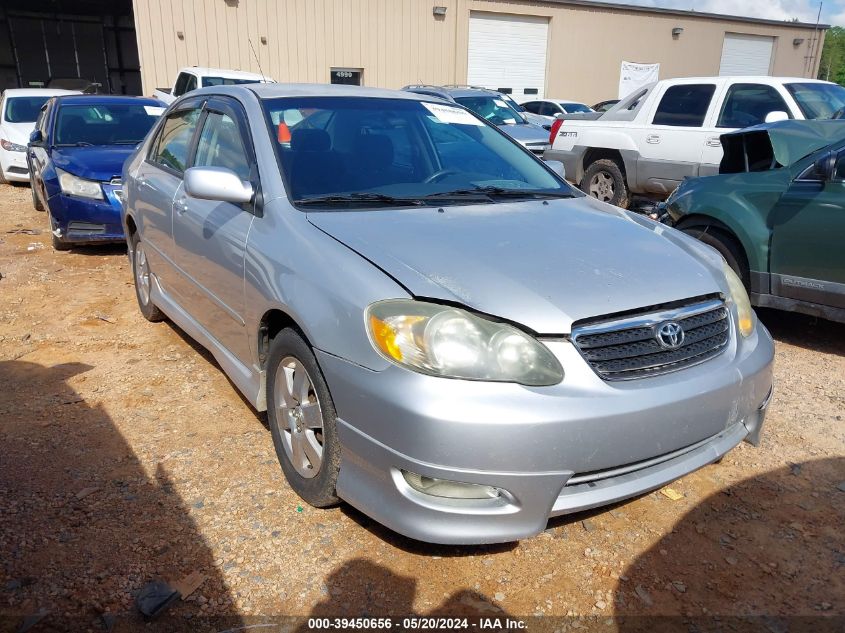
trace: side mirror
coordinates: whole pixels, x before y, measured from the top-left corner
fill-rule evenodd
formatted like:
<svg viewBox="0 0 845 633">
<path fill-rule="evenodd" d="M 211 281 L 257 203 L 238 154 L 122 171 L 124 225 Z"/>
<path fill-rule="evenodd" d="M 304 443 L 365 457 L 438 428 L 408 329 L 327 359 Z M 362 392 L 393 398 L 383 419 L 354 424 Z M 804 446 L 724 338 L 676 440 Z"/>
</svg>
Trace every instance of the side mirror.
<svg viewBox="0 0 845 633">
<path fill-rule="evenodd" d="M 548 167 L 563 179 L 565 179 L 565 168 L 564 164 L 560 161 L 554 160 L 544 160 L 544 161 Z"/>
<path fill-rule="evenodd" d="M 43 142 L 43 136 L 41 130 L 35 130 L 32 131 L 29 137 L 29 144 L 38 144 Z"/>
<path fill-rule="evenodd" d="M 783 111 L 772 111 L 767 114 L 765 118 L 765 123 L 771 123 L 790 119 L 788 113 Z"/>
<path fill-rule="evenodd" d="M 243 181 L 230 169 L 218 167 L 193 167 L 186 170 L 184 176 L 184 183 L 186 194 L 193 198 L 242 204 L 252 202 L 255 192 L 250 182 Z"/>
</svg>

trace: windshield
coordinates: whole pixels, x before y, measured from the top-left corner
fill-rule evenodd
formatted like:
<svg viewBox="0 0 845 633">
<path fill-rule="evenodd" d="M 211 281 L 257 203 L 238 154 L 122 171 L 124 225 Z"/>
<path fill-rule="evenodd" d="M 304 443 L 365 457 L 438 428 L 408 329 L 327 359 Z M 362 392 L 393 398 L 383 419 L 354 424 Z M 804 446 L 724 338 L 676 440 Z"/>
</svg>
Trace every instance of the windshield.
<svg viewBox="0 0 845 633">
<path fill-rule="evenodd" d="M 238 85 L 254 83 L 260 83 L 260 79 L 231 78 L 214 76 L 206 76 L 201 79 L 202 87 L 226 85 Z"/>
<path fill-rule="evenodd" d="M 4 115 L 4 120 L 11 123 L 31 123 L 35 122 L 38 116 L 40 109 L 50 97 L 46 96 L 37 96 L 35 97 L 15 97 L 6 99 L 6 103 Z"/>
<path fill-rule="evenodd" d="M 457 102 L 477 114 L 482 118 L 495 125 L 522 124 L 524 122 L 520 114 L 507 104 L 505 100 L 500 97 L 489 96 L 458 97 L 454 98 Z"/>
<path fill-rule="evenodd" d="M 587 113 L 594 111 L 589 107 L 584 104 L 577 103 L 561 102 L 560 105 L 566 113 L 574 114 L 572 113 Z"/>
<path fill-rule="evenodd" d="M 465 110 L 452 105 L 401 99 L 311 97 L 264 100 L 264 106 L 291 198 L 301 204 L 332 206 L 404 206 L 424 204 L 487 203 L 501 199 L 572 196 L 574 191 L 528 152 L 495 128 L 487 125 Z"/>
<path fill-rule="evenodd" d="M 806 119 L 826 119 L 837 118 L 842 115 L 841 111 L 845 106 L 845 88 L 839 85 L 824 83 L 792 83 L 785 86 L 795 100 Z"/>
<path fill-rule="evenodd" d="M 100 103 L 81 105 L 62 105 L 58 112 L 56 124 L 55 145 L 87 145 L 136 144 L 143 140 L 149 130 L 155 122 L 163 108 L 148 104 L 107 104 Z"/>
</svg>

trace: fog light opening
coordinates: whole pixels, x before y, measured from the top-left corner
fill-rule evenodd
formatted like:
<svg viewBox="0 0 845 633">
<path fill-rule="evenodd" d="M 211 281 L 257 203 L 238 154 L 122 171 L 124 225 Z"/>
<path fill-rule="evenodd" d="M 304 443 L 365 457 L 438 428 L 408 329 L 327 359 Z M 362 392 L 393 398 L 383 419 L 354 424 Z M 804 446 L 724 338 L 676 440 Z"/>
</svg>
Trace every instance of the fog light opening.
<svg viewBox="0 0 845 633">
<path fill-rule="evenodd" d="M 435 478 L 421 475 L 407 471 L 401 470 L 403 477 L 409 486 L 420 493 L 436 497 L 456 499 L 495 499 L 501 496 L 501 492 L 497 487 Z"/>
</svg>

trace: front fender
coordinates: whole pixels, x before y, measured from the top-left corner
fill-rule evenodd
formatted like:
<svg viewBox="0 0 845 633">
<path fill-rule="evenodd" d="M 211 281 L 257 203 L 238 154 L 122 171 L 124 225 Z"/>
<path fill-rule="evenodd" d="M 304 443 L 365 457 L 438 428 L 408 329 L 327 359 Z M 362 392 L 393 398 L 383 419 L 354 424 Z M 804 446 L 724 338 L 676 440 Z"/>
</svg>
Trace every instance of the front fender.
<svg viewBox="0 0 845 633">
<path fill-rule="evenodd" d="M 292 207 L 286 199 L 277 199 L 265 206 L 263 217 L 256 220 L 248 239 L 245 263 L 245 278 L 246 320 L 253 363 L 259 367 L 259 331 L 262 318 L 270 310 L 280 310 L 297 324 L 313 347 L 370 369 L 383 370 L 389 365 L 371 346 L 365 327 L 364 310 L 373 302 L 390 298 L 406 298 L 411 296 L 401 285 L 364 258 L 308 222 L 307 214 Z"/>
<path fill-rule="evenodd" d="M 788 185 L 790 175 L 784 170 L 773 170 L 766 172 L 731 174 L 685 180 L 667 202 L 666 209 L 677 228 L 684 228 L 711 223 L 720 224 L 735 236 L 744 249 L 751 271 L 768 272 L 770 232 L 767 221 L 770 213 Z"/>
</svg>

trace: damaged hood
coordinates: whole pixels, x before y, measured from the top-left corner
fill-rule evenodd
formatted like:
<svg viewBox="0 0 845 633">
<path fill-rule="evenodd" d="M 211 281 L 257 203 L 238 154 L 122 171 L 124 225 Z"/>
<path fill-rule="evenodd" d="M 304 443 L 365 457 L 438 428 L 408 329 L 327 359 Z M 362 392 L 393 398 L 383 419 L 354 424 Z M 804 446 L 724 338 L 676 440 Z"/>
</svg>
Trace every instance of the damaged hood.
<svg viewBox="0 0 845 633">
<path fill-rule="evenodd" d="M 764 171 L 772 168 L 789 166 L 804 157 L 821 149 L 845 139 L 845 120 L 789 120 L 773 123 L 766 123 L 724 134 L 720 137 L 724 152 L 720 167 L 720 173 L 739 173 L 747 171 Z"/>
<path fill-rule="evenodd" d="M 716 279 L 718 269 L 704 261 L 695 242 L 673 230 L 646 220 L 635 220 L 625 212 L 587 197 L 549 200 L 446 207 L 441 212 L 431 207 L 389 210 L 313 212 L 308 214 L 309 221 L 389 274 L 416 297 L 459 303 L 482 313 L 513 321 L 543 335 L 569 334 L 573 321 L 675 301 L 721 291 Z"/>
</svg>

